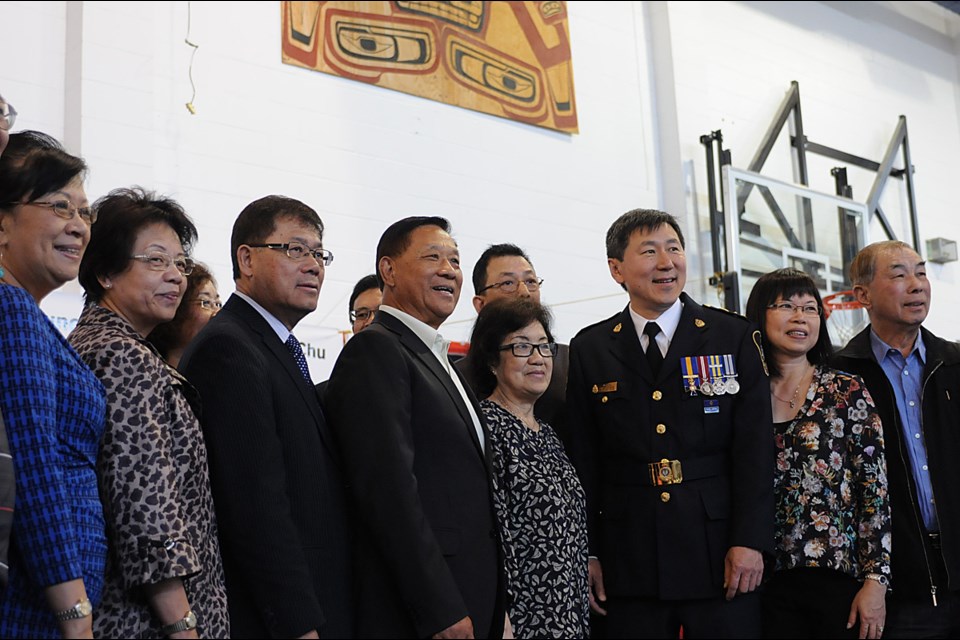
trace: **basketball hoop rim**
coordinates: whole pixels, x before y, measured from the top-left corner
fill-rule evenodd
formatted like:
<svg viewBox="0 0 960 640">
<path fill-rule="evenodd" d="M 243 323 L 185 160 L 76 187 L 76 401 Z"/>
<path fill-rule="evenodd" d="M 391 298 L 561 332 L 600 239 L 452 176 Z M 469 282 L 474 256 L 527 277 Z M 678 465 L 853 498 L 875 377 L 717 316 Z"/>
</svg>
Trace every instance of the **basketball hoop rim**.
<svg viewBox="0 0 960 640">
<path fill-rule="evenodd" d="M 857 301 L 853 290 L 845 290 L 823 297 L 823 303 L 826 319 L 830 316 L 833 311 L 842 310 L 846 310 L 863 309 L 861 302 Z M 853 298 L 846 300 L 842 299 L 844 297 Z"/>
</svg>

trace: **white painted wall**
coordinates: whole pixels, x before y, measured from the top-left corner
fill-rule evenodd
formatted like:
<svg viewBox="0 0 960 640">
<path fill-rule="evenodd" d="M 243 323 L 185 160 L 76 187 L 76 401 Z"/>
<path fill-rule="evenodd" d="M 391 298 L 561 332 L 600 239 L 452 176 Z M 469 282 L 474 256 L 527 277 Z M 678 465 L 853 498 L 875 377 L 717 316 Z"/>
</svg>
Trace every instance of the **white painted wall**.
<svg viewBox="0 0 960 640">
<path fill-rule="evenodd" d="M 473 318 L 469 273 L 477 256 L 491 242 L 515 242 L 528 250 L 545 282 L 543 298 L 555 308 L 558 336 L 566 341 L 581 327 L 618 311 L 627 299 L 606 272 L 603 238 L 610 221 L 629 208 L 670 205 L 688 228 L 691 295 L 709 300 L 700 265 L 709 267 L 705 173 L 699 135 L 721 127 L 736 164 L 746 165 L 792 79 L 800 82 L 807 133 L 815 141 L 879 160 L 901 112 L 908 116 L 923 237 L 960 235 L 951 223 L 952 185 L 960 142 L 957 18 L 930 3 L 568 2 L 580 134 L 570 136 L 281 64 L 279 2 L 191 3 L 191 40 L 200 45 L 194 67 L 196 116 L 183 107 L 190 97 L 186 2 L 0 2 L 0 89 L 21 113 L 17 128 L 40 128 L 64 140 L 92 166 L 87 192 L 93 199 L 116 187 L 140 184 L 176 197 L 194 217 L 202 236 L 195 256 L 214 267 L 223 295 L 232 291 L 228 248 L 231 223 L 247 202 L 272 192 L 302 199 L 319 211 L 327 226 L 326 244 L 337 256 L 327 273 L 319 308 L 297 328 L 301 340 L 327 349 L 326 359 L 310 359 L 315 379 L 327 377 L 347 323 L 346 302 L 354 281 L 373 270 L 375 242 L 386 225 L 407 215 L 443 215 L 452 221 L 468 273 L 460 305 L 443 330 L 448 338 L 466 340 Z M 960 293 L 955 265 L 932 268 L 935 299 L 930 328 L 949 337 L 960 337 L 949 321 Z M 78 310 L 76 286 L 46 301 L 47 312 L 69 319 Z M 811 164 L 815 187 L 832 192 L 826 168 Z M 865 198 L 871 176 L 852 173 L 856 195 Z M 790 178 L 789 163 L 770 161 L 776 177 Z M 687 210 L 676 210 L 678 191 Z"/>
</svg>

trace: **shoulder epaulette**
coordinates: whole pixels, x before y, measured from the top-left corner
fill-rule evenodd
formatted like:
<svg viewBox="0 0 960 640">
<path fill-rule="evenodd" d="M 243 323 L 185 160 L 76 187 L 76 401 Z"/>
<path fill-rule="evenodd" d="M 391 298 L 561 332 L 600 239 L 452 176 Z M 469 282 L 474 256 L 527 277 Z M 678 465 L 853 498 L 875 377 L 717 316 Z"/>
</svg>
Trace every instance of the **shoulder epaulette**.
<svg viewBox="0 0 960 640">
<path fill-rule="evenodd" d="M 741 314 L 721 307 L 716 307 L 705 304 L 703 304 L 702 307 L 709 310 L 723 313 L 730 316 L 737 318 L 741 320 L 749 322 L 748 318 Z"/>
</svg>

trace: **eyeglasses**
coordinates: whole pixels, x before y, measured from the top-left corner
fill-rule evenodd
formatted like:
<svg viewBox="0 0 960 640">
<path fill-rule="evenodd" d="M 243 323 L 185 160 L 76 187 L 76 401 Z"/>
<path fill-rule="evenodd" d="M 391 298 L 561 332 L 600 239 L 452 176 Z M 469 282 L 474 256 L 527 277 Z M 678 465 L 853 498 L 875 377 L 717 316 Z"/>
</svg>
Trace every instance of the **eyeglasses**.
<svg viewBox="0 0 960 640">
<path fill-rule="evenodd" d="M 289 258 L 298 261 L 310 254 L 321 266 L 328 266 L 333 262 L 334 256 L 329 250 L 323 249 L 311 249 L 299 242 L 292 242 L 288 243 L 283 243 L 255 244 L 247 245 L 253 248 L 266 248 L 284 251 Z"/>
<path fill-rule="evenodd" d="M 351 310 L 349 314 L 350 320 L 353 323 L 358 321 L 365 322 L 369 319 L 370 320 L 374 319 L 379 309 L 369 309 L 361 308 L 356 310 Z"/>
<path fill-rule="evenodd" d="M 558 346 L 555 342 L 541 343 L 536 344 L 521 342 L 499 346 L 499 351 L 504 351 L 511 350 L 514 356 L 524 358 L 530 357 L 536 349 L 542 357 L 550 358 L 556 356 L 558 350 Z"/>
<path fill-rule="evenodd" d="M 223 306 L 221 301 L 217 300 L 198 299 L 193 302 L 200 305 L 205 310 L 219 311 Z"/>
<path fill-rule="evenodd" d="M 13 105 L 2 100 L 0 100 L 0 129 L 7 130 L 11 130 L 16 120 L 17 112 L 13 106 Z"/>
<path fill-rule="evenodd" d="M 820 316 L 820 307 L 816 305 L 796 305 L 790 302 L 782 302 L 768 305 L 768 309 L 774 309 L 785 313 L 789 315 L 793 315 L 797 309 L 801 310 L 803 315 L 808 316 Z"/>
<path fill-rule="evenodd" d="M 189 276 L 193 271 L 195 264 L 191 258 L 181 256 L 174 258 L 166 253 L 158 251 L 155 251 L 144 254 L 131 256 L 130 258 L 145 263 L 150 270 L 161 272 L 169 270 L 170 266 L 174 265 L 183 276 Z"/>
<path fill-rule="evenodd" d="M 98 215 L 97 211 L 89 207 L 77 207 L 67 200 L 58 200 L 60 201 L 48 202 L 39 201 L 24 203 L 25 205 L 47 208 L 51 209 L 58 217 L 67 220 L 71 220 L 77 214 L 87 225 L 92 225 L 96 222 Z"/>
<path fill-rule="evenodd" d="M 492 288 L 499 288 L 504 293 L 514 293 L 518 291 L 521 281 L 529 292 L 533 292 L 538 290 L 544 281 L 542 278 L 530 278 L 522 281 L 512 280 L 506 280 L 486 286 L 478 291 L 480 293 Z"/>
</svg>

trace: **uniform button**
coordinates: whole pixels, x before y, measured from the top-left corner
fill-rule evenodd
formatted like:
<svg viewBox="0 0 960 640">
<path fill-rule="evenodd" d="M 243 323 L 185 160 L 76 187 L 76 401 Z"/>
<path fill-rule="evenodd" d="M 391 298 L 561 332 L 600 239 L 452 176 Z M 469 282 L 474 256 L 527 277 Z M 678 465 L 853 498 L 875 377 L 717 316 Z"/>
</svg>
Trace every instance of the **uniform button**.
<svg viewBox="0 0 960 640">
<path fill-rule="evenodd" d="M 602 403 L 607 403 L 608 401 L 608 395 L 607 397 L 606 395 L 602 397 L 601 400 Z"/>
<path fill-rule="evenodd" d="M 660 496 L 661 501 L 664 503 L 668 503 L 671 499 L 671 495 L 667 492 L 662 492 Z"/>
<path fill-rule="evenodd" d="M 665 425 L 661 423 L 656 425 L 656 432 L 661 435 L 665 433 L 666 431 L 666 427 Z"/>
<path fill-rule="evenodd" d="M 658 401 L 662 399 L 662 392 L 659 390 L 655 390 L 652 395 L 652 397 L 654 401 Z"/>
</svg>

